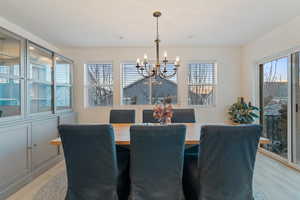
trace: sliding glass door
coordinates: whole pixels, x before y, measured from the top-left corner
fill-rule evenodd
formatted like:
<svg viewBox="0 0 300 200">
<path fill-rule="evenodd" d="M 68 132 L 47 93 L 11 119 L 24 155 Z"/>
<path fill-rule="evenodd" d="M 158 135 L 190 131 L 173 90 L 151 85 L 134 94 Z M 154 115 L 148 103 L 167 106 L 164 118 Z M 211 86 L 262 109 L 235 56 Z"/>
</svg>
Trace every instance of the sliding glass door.
<svg viewBox="0 0 300 200">
<path fill-rule="evenodd" d="M 260 96 L 261 118 L 261 122 L 263 126 L 263 136 L 268 138 L 271 140 L 271 144 L 263 146 L 264 148 L 276 154 L 285 159 L 289 159 L 289 144 L 290 116 L 289 102 L 291 101 L 291 93 L 289 92 L 290 84 L 290 66 L 289 57 L 284 57 L 275 59 L 265 63 L 260 64 Z"/>
</svg>

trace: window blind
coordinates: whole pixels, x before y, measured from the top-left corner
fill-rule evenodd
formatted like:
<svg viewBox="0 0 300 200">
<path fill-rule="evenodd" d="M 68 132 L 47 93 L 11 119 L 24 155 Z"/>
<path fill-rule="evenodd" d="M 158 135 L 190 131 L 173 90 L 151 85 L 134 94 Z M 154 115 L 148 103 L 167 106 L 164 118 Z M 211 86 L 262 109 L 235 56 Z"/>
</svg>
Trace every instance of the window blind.
<svg viewBox="0 0 300 200">
<path fill-rule="evenodd" d="M 216 73 L 215 64 L 213 63 L 192 63 L 194 64 L 189 64 L 188 83 L 188 103 L 191 105 L 210 105 L 215 104 L 215 98 L 216 80 L 216 76 L 215 71 Z"/>
</svg>

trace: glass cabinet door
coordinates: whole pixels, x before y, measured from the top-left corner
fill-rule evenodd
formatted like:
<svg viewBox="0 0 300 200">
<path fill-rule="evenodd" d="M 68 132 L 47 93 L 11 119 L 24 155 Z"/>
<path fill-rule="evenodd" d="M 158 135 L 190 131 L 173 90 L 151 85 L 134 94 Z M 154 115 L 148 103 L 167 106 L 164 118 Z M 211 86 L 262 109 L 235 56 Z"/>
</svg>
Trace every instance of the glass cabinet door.
<svg viewBox="0 0 300 200">
<path fill-rule="evenodd" d="M 21 64 L 23 41 L 22 39 L 19 39 L 13 35 L 7 32 L 0 29 L 0 118 L 15 116 L 21 115 L 21 90 L 23 81 L 21 81 L 23 74 L 21 68 Z"/>
<path fill-rule="evenodd" d="M 56 110 L 64 110 L 71 109 L 72 93 L 72 79 L 71 75 L 72 67 L 72 62 L 62 57 L 56 56 L 55 60 L 56 60 L 55 74 L 56 84 Z"/>
<path fill-rule="evenodd" d="M 28 49 L 29 53 L 28 58 L 29 58 L 28 65 L 29 69 L 28 70 L 28 92 L 29 98 L 28 96 L 29 109 L 30 113 L 48 112 L 52 111 L 53 99 L 53 57 L 52 53 L 34 45 L 34 44 L 29 43 L 29 47 Z"/>
</svg>

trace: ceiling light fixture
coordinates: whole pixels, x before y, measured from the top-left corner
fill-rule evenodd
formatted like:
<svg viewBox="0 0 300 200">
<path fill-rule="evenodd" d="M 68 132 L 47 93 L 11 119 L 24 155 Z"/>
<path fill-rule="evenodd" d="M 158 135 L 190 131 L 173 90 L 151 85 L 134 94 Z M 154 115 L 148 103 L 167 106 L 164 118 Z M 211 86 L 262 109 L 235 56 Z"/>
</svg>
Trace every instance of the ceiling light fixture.
<svg viewBox="0 0 300 200">
<path fill-rule="evenodd" d="M 151 77 L 158 78 L 158 77 L 166 79 L 170 78 L 176 75 L 178 68 L 180 65 L 180 58 L 177 56 L 174 63 L 169 63 L 167 59 L 167 54 L 166 50 L 164 53 L 164 57 L 162 61 L 163 65 L 163 67 L 161 67 L 160 57 L 159 52 L 159 43 L 160 43 L 158 27 L 158 19 L 161 15 L 161 11 L 156 11 L 152 14 L 156 19 L 156 40 L 154 41 L 156 45 L 156 61 L 155 65 L 151 64 L 148 58 L 147 54 L 144 54 L 144 59 L 141 61 L 138 57 L 136 64 L 136 68 L 139 74 L 143 76 L 145 78 L 149 78 Z M 173 64 L 173 69 L 167 69 L 167 64 Z"/>
</svg>

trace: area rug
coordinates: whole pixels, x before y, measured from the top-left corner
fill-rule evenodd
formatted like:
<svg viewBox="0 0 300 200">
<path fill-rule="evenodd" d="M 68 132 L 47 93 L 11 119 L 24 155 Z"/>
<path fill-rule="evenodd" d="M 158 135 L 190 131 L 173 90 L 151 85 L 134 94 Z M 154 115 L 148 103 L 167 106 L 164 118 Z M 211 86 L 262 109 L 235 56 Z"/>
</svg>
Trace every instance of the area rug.
<svg viewBox="0 0 300 200">
<path fill-rule="evenodd" d="M 34 199 L 35 200 L 64 200 L 65 198 L 67 183 L 66 175 L 66 171 L 62 171 L 62 172 L 49 180 L 46 184 L 41 187 L 39 191 L 35 194 Z M 258 189 L 262 187 L 260 187 L 256 184 L 254 182 L 254 194 L 255 200 L 267 200 L 266 196 L 263 192 Z"/>
</svg>

